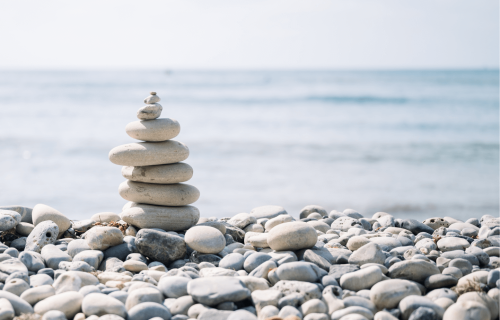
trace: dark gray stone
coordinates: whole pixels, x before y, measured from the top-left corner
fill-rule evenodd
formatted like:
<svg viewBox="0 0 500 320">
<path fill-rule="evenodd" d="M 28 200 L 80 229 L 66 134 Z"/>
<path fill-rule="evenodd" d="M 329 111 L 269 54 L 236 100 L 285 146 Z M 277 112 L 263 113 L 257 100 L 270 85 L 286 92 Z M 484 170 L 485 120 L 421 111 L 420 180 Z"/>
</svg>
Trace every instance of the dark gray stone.
<svg viewBox="0 0 500 320">
<path fill-rule="evenodd" d="M 184 258 L 186 251 L 186 245 L 183 238 L 171 234 L 150 229 L 141 229 L 137 234 L 135 244 L 139 252 L 145 256 L 151 259 L 162 262 L 163 264 L 167 265 L 178 259 Z"/>
<path fill-rule="evenodd" d="M 242 243 L 244 242 L 245 234 L 245 232 L 241 229 L 237 227 L 231 225 L 226 222 L 221 221 L 221 222 L 226 228 L 226 234 L 230 235 L 234 240 L 234 241 Z"/>
<path fill-rule="evenodd" d="M 488 287 L 493 288 L 497 287 L 497 284 L 500 278 L 500 270 L 496 269 L 494 270 L 490 270 L 488 274 L 487 281 L 487 283 Z"/>
<path fill-rule="evenodd" d="M 125 237 L 123 243 L 119 245 L 111 247 L 107 249 L 103 252 L 104 254 L 104 260 L 111 257 L 114 257 L 124 261 L 129 254 L 134 253 L 138 253 L 138 250 L 136 245 L 135 244 L 135 238 L 133 237 Z"/>
<path fill-rule="evenodd" d="M 430 227 L 414 219 L 406 219 L 401 222 L 401 228 L 403 228 L 409 230 L 415 235 L 416 235 L 421 232 L 425 232 L 431 235 L 432 235 L 434 231 L 435 230 Z"/>
<path fill-rule="evenodd" d="M 431 290 L 441 288 L 450 288 L 456 285 L 458 281 L 456 278 L 450 275 L 436 274 L 432 275 L 425 280 L 424 284 L 427 289 Z"/>
<path fill-rule="evenodd" d="M 223 259 L 219 256 L 214 254 L 202 254 L 196 251 L 193 251 L 189 258 L 191 262 L 198 263 L 198 264 L 202 262 L 208 262 L 213 264 L 218 267 L 220 261 Z"/>
</svg>

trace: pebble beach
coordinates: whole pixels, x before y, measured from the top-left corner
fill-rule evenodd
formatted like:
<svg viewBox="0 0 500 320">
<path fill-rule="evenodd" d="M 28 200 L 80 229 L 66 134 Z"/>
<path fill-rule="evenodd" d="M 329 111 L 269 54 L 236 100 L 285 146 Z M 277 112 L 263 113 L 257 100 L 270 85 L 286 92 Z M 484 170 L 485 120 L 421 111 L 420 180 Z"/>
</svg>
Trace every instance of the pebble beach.
<svg viewBox="0 0 500 320">
<path fill-rule="evenodd" d="M 174 119 L 160 117 L 163 110 L 157 92 L 151 92 L 137 112 L 137 120 L 126 125 L 125 130 L 129 137 L 141 141 L 114 147 L 109 153 L 109 161 L 122 167 L 123 182 L 118 187 L 118 194 L 128 202 L 119 213 L 102 212 L 75 222 L 49 204 L 37 204 L 33 208 L 20 205 L 0 205 L 0 319 L 49 320 L 158 320 L 162 319 L 183 320 L 330 320 L 428 320 L 493 320 L 499 318 L 500 278 L 500 217 L 491 215 L 461 220 L 448 216 L 421 219 L 401 218 L 388 212 L 359 212 L 353 209 L 333 208 L 305 204 L 301 212 L 288 212 L 283 206 L 271 205 L 247 208 L 229 217 L 206 217 L 193 205 L 200 197 L 199 189 L 187 183 L 195 172 L 187 162 L 190 150 L 184 143 L 174 140 L 182 126 Z"/>
</svg>

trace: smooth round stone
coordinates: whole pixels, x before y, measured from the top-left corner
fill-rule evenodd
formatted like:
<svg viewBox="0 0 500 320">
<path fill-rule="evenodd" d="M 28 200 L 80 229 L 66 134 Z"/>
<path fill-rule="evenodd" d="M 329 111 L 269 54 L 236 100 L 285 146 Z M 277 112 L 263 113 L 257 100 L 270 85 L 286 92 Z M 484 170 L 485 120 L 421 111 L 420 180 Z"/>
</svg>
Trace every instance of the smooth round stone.
<svg viewBox="0 0 500 320">
<path fill-rule="evenodd" d="M 170 207 L 157 206 L 144 204 L 132 203 L 129 208 L 123 211 L 121 215 L 122 220 L 132 225 L 142 229 L 145 228 L 158 228 L 167 231 L 178 231 L 185 230 L 196 224 L 200 217 L 200 212 L 196 207 L 192 206 Z"/>
<path fill-rule="evenodd" d="M 466 240 L 461 238 L 455 237 L 446 237 L 441 239 L 437 242 L 437 244 L 438 248 L 443 252 L 449 251 L 460 250 L 464 250 L 470 246 L 469 242 Z"/>
<path fill-rule="evenodd" d="M 269 233 L 267 241 L 270 248 L 276 251 L 284 251 L 291 250 L 291 251 L 311 248 L 316 244 L 318 236 L 316 230 L 311 226 L 306 223 L 297 221 L 298 222 L 290 222 L 281 224 L 274 227 Z"/>
<path fill-rule="evenodd" d="M 353 251 L 357 250 L 363 246 L 371 242 L 367 237 L 361 236 L 354 236 L 350 238 L 349 239 L 346 245 L 349 250 Z"/>
<path fill-rule="evenodd" d="M 236 253 L 231 253 L 227 255 L 219 262 L 219 267 L 233 270 L 237 271 L 243 269 L 243 265 L 245 261 L 244 257 L 240 254 Z"/>
<path fill-rule="evenodd" d="M 371 287 L 375 284 L 379 282 L 385 278 L 380 268 L 376 266 L 372 266 L 370 267 L 364 268 L 357 271 L 348 273 L 343 275 L 340 280 L 340 286 L 344 289 L 355 291 L 372 288 Z"/>
<path fill-rule="evenodd" d="M 3 290 L 9 292 L 10 292 L 18 296 L 19 296 L 24 292 L 30 288 L 30 285 L 25 281 L 21 279 L 17 278 L 9 280 L 5 284 Z"/>
<path fill-rule="evenodd" d="M 69 219 L 57 210 L 46 205 L 42 204 L 37 204 L 33 209 L 32 215 L 33 223 L 35 227 L 40 223 L 48 220 L 52 221 L 58 225 L 59 231 L 59 235 L 61 235 L 72 225 Z"/>
<path fill-rule="evenodd" d="M 147 166 L 124 166 L 121 171 L 123 177 L 132 181 L 156 184 L 171 184 L 183 182 L 190 180 L 193 175 L 193 168 L 189 165 L 185 163 L 176 163 L 172 164 Z"/>
<path fill-rule="evenodd" d="M 113 227 L 108 227 L 104 226 L 102 227 L 95 227 L 89 230 L 86 234 L 85 239 L 89 247 L 94 250 L 105 250 L 110 247 L 118 245 L 123 243 L 123 234 L 120 229 Z"/>
<path fill-rule="evenodd" d="M 187 285 L 191 279 L 185 277 L 175 276 L 166 276 L 161 278 L 158 284 L 158 288 L 166 297 L 171 298 L 178 298 L 187 295 Z"/>
<path fill-rule="evenodd" d="M 141 320 L 147 320 L 151 319 L 155 317 L 159 317 L 163 319 L 171 319 L 171 314 L 167 307 L 166 307 L 161 304 L 153 302 L 144 302 L 135 306 L 128 311 L 128 319 Z"/>
<path fill-rule="evenodd" d="M 64 313 L 67 318 L 72 319 L 80 311 L 82 302 L 84 296 L 77 292 L 64 292 L 64 293 L 51 296 L 37 303 L 34 308 L 35 313 L 42 315 L 51 310 L 58 310 Z"/>
<path fill-rule="evenodd" d="M 456 285 L 458 281 L 454 276 L 448 275 L 438 274 L 434 274 L 436 275 L 432 275 L 425 280 L 425 287 L 430 290 L 435 289 L 452 287 Z"/>
<path fill-rule="evenodd" d="M 43 247 L 48 244 L 52 244 L 56 241 L 59 234 L 59 228 L 57 224 L 52 221 L 49 220 L 40 222 L 36 226 L 33 230 L 28 237 L 26 242 L 25 251 L 32 251 L 40 253 Z"/>
<path fill-rule="evenodd" d="M 480 303 L 489 309 L 490 315 L 491 315 L 491 319 L 498 319 L 499 312 L 499 308 L 498 301 L 495 301 L 485 293 L 481 292 L 468 292 L 463 294 L 457 299 L 457 303 L 469 301 L 475 301 Z"/>
<path fill-rule="evenodd" d="M 322 277 L 327 275 L 327 272 L 320 268 L 314 264 L 306 262 L 300 261 L 295 262 L 291 262 L 280 265 L 276 271 L 277 276 L 281 280 L 303 281 L 308 282 L 316 282 L 322 278 Z"/>
<path fill-rule="evenodd" d="M 100 212 L 102 213 L 97 213 L 91 216 L 93 217 L 89 218 L 93 221 L 98 222 L 110 222 L 114 221 L 117 222 L 121 219 L 119 215 L 115 213 L 111 212 Z"/>
<path fill-rule="evenodd" d="M 50 285 L 43 285 L 41 286 L 35 287 L 28 289 L 22 293 L 20 297 L 27 302 L 32 305 L 35 305 L 36 303 L 49 297 L 55 295 L 55 289 Z"/>
<path fill-rule="evenodd" d="M 172 140 L 161 142 L 145 142 L 125 144 L 114 148 L 109 152 L 109 158 L 112 163 L 124 166 L 146 166 L 176 163 L 187 159 L 189 155 L 189 150 L 187 146 L 180 142 Z"/>
<path fill-rule="evenodd" d="M 187 245 L 191 248 L 201 253 L 213 253 L 215 254 L 221 252 L 224 248 L 226 244 L 225 238 L 220 231 L 214 228 L 206 226 L 194 226 L 187 231 L 185 235 L 184 239 Z"/>
<path fill-rule="evenodd" d="M 200 193 L 196 187 L 186 184 L 171 184 L 167 185 L 136 182 L 127 180 L 120 184 L 119 189 L 120 196 L 126 200 L 141 203 L 164 206 L 182 206 L 191 204 L 198 200 Z"/>
<path fill-rule="evenodd" d="M 21 216 L 18 212 L 10 210 L 0 210 L 0 231 L 6 231 L 16 227 L 21 221 L 22 217 Z"/>
<path fill-rule="evenodd" d="M 449 307 L 444 314 L 443 320 L 491 320 L 491 315 L 488 308 L 487 308 L 482 304 L 478 302 L 474 301 L 462 301 L 454 304 Z"/>
<path fill-rule="evenodd" d="M 425 297 L 414 295 L 408 296 L 401 300 L 399 304 L 399 308 L 401 312 L 401 318 L 404 320 L 408 320 L 411 314 L 420 307 L 424 307 L 432 309 L 438 316 L 438 320 L 442 318 L 445 310 L 430 300 Z"/>
<path fill-rule="evenodd" d="M 30 223 L 26 222 L 20 222 L 16 227 L 16 232 L 21 235 L 23 236 L 27 236 L 30 235 L 30 234 L 34 228 L 34 225 Z"/>
<path fill-rule="evenodd" d="M 177 120 L 168 118 L 163 118 L 159 119 L 145 121 L 135 121 L 128 124 L 125 129 L 126 133 L 131 137 L 135 139 L 152 142 L 156 142 L 169 140 L 175 138 L 179 134 L 180 130 L 180 126 Z"/>
<path fill-rule="evenodd" d="M 29 251 L 22 251 L 19 256 L 19 260 L 27 267 L 28 271 L 37 272 L 45 267 L 44 261 L 41 255 L 41 254 L 35 252 Z"/>
<path fill-rule="evenodd" d="M 139 272 L 143 270 L 148 270 L 148 266 L 144 263 L 140 261 L 132 260 L 128 260 L 123 263 L 123 267 L 128 271 L 135 272 Z"/>
<path fill-rule="evenodd" d="M 466 275 L 471 273 L 472 271 L 472 265 L 468 260 L 460 258 L 456 258 L 456 259 L 451 260 L 448 265 L 448 267 L 458 268 L 461 271 L 462 275 Z"/>
<path fill-rule="evenodd" d="M 393 278 L 397 278 L 411 280 L 416 282 L 423 283 L 429 276 L 441 273 L 437 266 L 429 262 L 422 260 L 406 260 L 393 264 L 389 269 L 389 277 Z"/>
<path fill-rule="evenodd" d="M 100 293 L 90 293 L 83 298 L 82 305 L 82 309 L 83 313 L 87 316 L 95 315 L 98 316 L 102 316 L 106 314 L 114 314 L 126 318 L 126 311 L 125 307 L 122 302 L 108 295 Z"/>
<path fill-rule="evenodd" d="M 370 291 L 370 299 L 375 305 L 378 309 L 391 309 L 397 307 L 400 301 L 406 297 L 412 295 L 422 295 L 418 285 L 410 281 L 398 279 L 393 279 L 379 282 L 372 287 Z"/>
<path fill-rule="evenodd" d="M 266 253 L 260 252 L 256 252 L 258 253 L 252 253 L 247 256 L 245 255 L 246 257 L 243 265 L 245 270 L 250 273 L 260 265 L 264 263 L 264 262 L 272 259 L 272 256 Z"/>
</svg>

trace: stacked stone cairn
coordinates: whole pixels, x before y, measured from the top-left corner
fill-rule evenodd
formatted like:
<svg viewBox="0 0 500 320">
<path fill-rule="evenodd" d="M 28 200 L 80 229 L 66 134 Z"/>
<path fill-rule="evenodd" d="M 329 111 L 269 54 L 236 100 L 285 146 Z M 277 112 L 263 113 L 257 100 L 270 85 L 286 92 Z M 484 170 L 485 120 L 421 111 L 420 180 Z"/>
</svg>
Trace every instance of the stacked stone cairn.
<svg viewBox="0 0 500 320">
<path fill-rule="evenodd" d="M 185 144 L 171 139 L 175 138 L 180 132 L 180 125 L 176 120 L 168 118 L 159 118 L 163 107 L 159 104 L 160 98 L 153 92 L 144 100 L 145 106 L 138 110 L 137 116 L 140 120 L 129 123 L 124 130 L 132 138 L 145 141 L 127 144 L 113 148 L 109 154 L 109 160 L 115 164 L 122 165 L 122 174 L 127 180 L 119 185 L 119 195 L 129 201 L 122 210 L 121 216 L 122 220 L 138 228 L 157 228 L 167 231 L 177 231 L 187 229 L 198 222 L 200 214 L 197 208 L 188 205 L 198 200 L 200 193 L 196 187 L 183 183 L 191 179 L 193 172 L 192 167 L 182 161 L 189 157 L 189 149 Z"/>
</svg>

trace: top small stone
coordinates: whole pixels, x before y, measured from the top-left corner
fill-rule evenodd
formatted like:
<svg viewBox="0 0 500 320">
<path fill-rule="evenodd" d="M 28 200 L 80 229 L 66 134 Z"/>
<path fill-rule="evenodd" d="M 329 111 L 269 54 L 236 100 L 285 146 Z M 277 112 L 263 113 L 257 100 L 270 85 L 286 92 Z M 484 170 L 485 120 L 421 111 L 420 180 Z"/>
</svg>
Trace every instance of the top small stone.
<svg viewBox="0 0 500 320">
<path fill-rule="evenodd" d="M 158 102 L 162 99 L 156 95 L 156 92 L 150 92 L 151 95 L 144 99 L 144 103 L 147 104 L 153 104 Z"/>
</svg>

